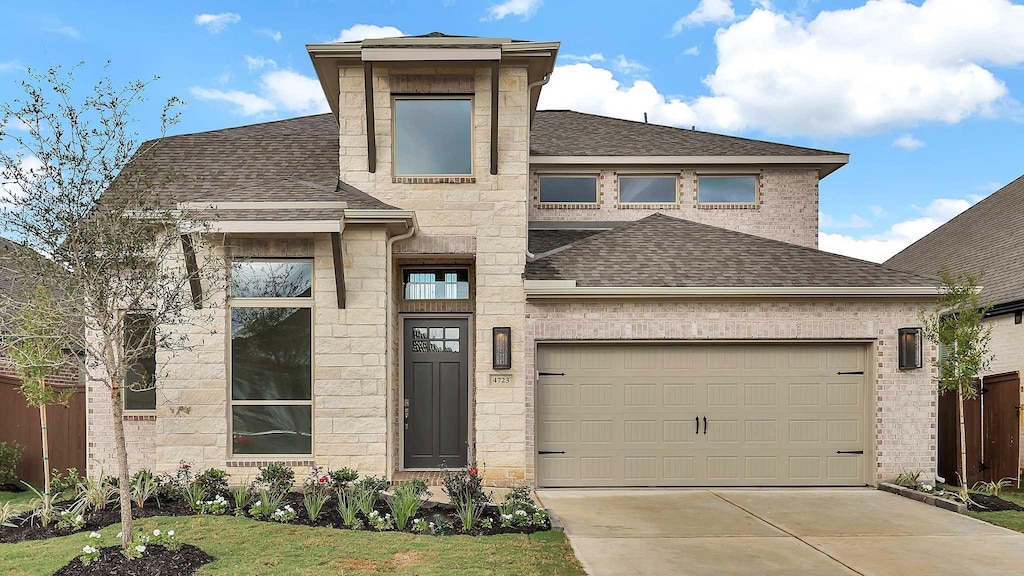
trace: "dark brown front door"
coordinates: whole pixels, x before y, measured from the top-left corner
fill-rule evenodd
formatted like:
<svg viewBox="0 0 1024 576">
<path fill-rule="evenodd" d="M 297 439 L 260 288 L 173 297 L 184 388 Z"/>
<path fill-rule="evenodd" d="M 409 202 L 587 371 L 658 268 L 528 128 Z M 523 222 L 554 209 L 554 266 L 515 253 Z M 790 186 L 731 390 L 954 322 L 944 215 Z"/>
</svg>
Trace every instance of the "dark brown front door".
<svg viewBox="0 0 1024 576">
<path fill-rule="evenodd" d="M 409 468 L 435 468 L 445 464 L 452 468 L 466 466 L 467 457 L 468 399 L 468 319 L 417 318 L 404 320 L 404 467 Z"/>
</svg>

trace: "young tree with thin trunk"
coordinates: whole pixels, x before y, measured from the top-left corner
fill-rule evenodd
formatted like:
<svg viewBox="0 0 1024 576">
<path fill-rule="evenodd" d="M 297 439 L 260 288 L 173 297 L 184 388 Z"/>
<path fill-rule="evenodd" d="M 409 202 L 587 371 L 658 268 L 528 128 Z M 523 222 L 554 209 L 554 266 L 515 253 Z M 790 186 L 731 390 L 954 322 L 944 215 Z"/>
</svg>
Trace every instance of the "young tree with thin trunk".
<svg viewBox="0 0 1024 576">
<path fill-rule="evenodd" d="M 929 313 L 922 312 L 923 336 L 939 346 L 940 352 L 937 360 L 939 393 L 953 393 L 957 394 L 959 446 L 960 450 L 958 468 L 960 495 L 964 502 L 969 501 L 964 401 L 977 397 L 978 389 L 975 383 L 979 376 L 988 369 L 991 359 L 988 347 L 992 329 L 982 322 L 991 305 L 982 302 L 977 276 L 969 274 L 955 276 L 942 269 L 940 276 L 942 283 L 936 309 Z"/>
<path fill-rule="evenodd" d="M 24 279 L 36 279 L 59 298 L 0 295 L 0 321 L 17 326 L 26 326 L 25 318 L 39 317 L 51 319 L 34 334 L 20 335 L 61 342 L 63 347 L 77 350 L 90 386 L 108 390 L 119 484 L 123 548 L 133 540 L 129 466 L 123 422 L 124 392 L 129 372 L 159 351 L 162 363 L 194 344 L 185 325 L 200 327 L 213 324 L 203 300 L 223 294 L 224 262 L 205 242 L 204 217 L 187 211 L 157 191 L 175 176 L 151 162 L 160 140 L 138 143 L 133 127 L 132 108 L 142 101 L 147 83 L 136 81 L 120 87 L 103 77 L 87 91 L 74 79 L 78 66 L 65 71 L 58 67 L 42 72 L 29 71 L 23 83 L 24 97 L 0 104 L 0 178 L 3 182 L 1 223 L 9 237 L 46 258 L 20 258 L 16 267 Z M 161 137 L 177 118 L 178 98 L 168 100 L 158 122 Z M 158 382 L 134 383 L 133 389 L 153 389 Z M 186 245 L 200 257 L 186 262 Z M 149 333 L 147 338 L 125 338 L 128 333 Z M 193 294 L 191 284 L 207 287 Z"/>
</svg>

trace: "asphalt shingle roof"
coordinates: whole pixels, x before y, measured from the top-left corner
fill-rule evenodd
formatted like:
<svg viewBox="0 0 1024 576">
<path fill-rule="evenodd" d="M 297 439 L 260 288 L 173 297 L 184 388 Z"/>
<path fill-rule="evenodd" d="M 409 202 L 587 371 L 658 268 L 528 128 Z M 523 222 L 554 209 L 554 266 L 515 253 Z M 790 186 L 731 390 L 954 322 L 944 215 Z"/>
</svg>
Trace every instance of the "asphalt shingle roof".
<svg viewBox="0 0 1024 576">
<path fill-rule="evenodd" d="M 168 206 L 185 201 L 348 201 L 350 208 L 386 209 L 392 207 L 338 179 L 339 142 L 337 124 L 330 113 L 198 133 L 172 136 L 144 143 L 128 168 L 140 168 L 157 175 L 153 192 Z"/>
<path fill-rule="evenodd" d="M 578 286 L 601 287 L 916 287 L 934 286 L 934 280 L 877 264 L 659 214 L 654 215 L 580 240 L 563 249 L 526 264 L 526 278 L 530 280 L 576 280 Z"/>
<path fill-rule="evenodd" d="M 955 275 L 969 273 L 981 275 L 982 297 L 995 305 L 1024 301 L 1024 176 L 1021 176 L 930 233 L 888 260 L 885 265 L 919 274 L 934 276 L 944 267 Z"/>
<path fill-rule="evenodd" d="M 537 230 L 529 230 L 528 237 L 528 246 L 531 253 L 538 255 L 593 235 L 602 232 L 602 230 L 592 229 L 541 229 Z"/>
<path fill-rule="evenodd" d="M 566 110 L 537 110 L 531 131 L 530 151 L 531 155 L 552 156 L 824 156 L 846 156 L 841 153 L 659 125 L 588 114 Z"/>
</svg>

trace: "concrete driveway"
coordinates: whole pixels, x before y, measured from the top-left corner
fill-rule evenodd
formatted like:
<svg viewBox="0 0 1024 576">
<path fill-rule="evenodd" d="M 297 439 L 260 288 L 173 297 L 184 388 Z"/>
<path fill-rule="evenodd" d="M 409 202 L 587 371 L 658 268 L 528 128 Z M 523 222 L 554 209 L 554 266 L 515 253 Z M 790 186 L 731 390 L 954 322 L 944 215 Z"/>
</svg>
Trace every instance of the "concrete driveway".
<svg viewBox="0 0 1024 576">
<path fill-rule="evenodd" d="M 888 493 L 870 489 L 787 489 L 675 490 L 651 489 L 647 490 L 539 490 L 538 495 L 544 506 L 552 509 L 562 522 L 580 561 L 592 576 L 633 575 L 788 575 L 897 575 L 918 574 L 962 576 L 1024 574 L 1024 535 Z"/>
</svg>

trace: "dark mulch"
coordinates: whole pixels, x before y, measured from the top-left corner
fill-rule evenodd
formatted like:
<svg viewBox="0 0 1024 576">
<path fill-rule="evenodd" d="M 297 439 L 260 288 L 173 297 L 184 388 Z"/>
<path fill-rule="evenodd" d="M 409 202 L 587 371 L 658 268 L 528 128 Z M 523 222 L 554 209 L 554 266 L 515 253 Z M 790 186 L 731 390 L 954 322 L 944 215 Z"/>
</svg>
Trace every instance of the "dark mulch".
<svg viewBox="0 0 1024 576">
<path fill-rule="evenodd" d="M 203 565 L 213 561 L 213 558 L 197 547 L 185 544 L 178 550 L 171 550 L 159 545 L 148 546 L 144 555 L 140 558 L 131 560 L 122 555 L 118 546 L 108 547 L 100 549 L 100 559 L 85 566 L 77 557 L 53 574 L 56 576 L 155 576 L 159 575 L 178 576 L 191 576 Z"/>
<path fill-rule="evenodd" d="M 21 486 L 14 484 L 6 483 L 4 484 L 0 484 L 0 492 L 7 492 L 20 493 L 25 491 L 25 488 Z"/>
<path fill-rule="evenodd" d="M 976 512 L 1016 511 L 1024 511 L 1024 508 L 1014 502 L 990 495 L 978 494 L 971 494 L 971 498 L 972 502 L 968 504 L 968 510 Z"/>
<path fill-rule="evenodd" d="M 57 529 L 53 522 L 46 529 L 37 524 L 33 525 L 26 523 L 20 526 L 12 527 L 0 527 L 0 543 L 11 543 L 29 540 L 39 540 L 66 535 L 70 533 L 66 530 Z M 155 501 L 149 501 L 143 509 L 132 506 L 133 518 L 142 518 L 158 516 L 187 516 L 195 514 L 183 501 L 162 502 L 159 507 Z M 86 523 L 82 531 L 86 532 L 95 531 L 120 522 L 120 508 L 118 503 L 111 503 L 106 509 L 94 511 L 85 516 Z"/>
</svg>

